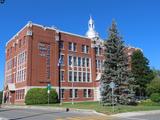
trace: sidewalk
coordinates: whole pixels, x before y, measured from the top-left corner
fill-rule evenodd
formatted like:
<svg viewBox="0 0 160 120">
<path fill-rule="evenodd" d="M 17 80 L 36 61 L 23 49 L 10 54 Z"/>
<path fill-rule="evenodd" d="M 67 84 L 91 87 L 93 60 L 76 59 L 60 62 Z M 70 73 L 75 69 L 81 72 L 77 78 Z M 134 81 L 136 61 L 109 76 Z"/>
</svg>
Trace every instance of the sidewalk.
<svg viewBox="0 0 160 120">
<path fill-rule="evenodd" d="M 115 117 L 128 117 L 139 116 L 151 114 L 153 115 L 154 114 L 160 114 L 160 110 L 154 110 L 150 111 L 144 111 L 132 112 L 120 113 L 112 115 L 110 116 Z"/>
</svg>

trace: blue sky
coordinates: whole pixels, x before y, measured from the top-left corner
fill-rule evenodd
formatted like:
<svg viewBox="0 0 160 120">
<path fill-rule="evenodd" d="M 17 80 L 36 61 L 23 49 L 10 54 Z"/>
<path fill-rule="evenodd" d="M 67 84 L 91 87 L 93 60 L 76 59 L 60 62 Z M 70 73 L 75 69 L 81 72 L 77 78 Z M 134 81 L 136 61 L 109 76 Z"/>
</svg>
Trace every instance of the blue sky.
<svg viewBox="0 0 160 120">
<path fill-rule="evenodd" d="M 99 32 L 100 36 L 105 39 L 107 38 L 107 30 L 111 23 L 112 19 L 115 19 L 117 23 L 120 32 L 123 37 L 123 40 L 128 44 L 132 46 L 141 48 L 146 56 L 150 61 L 150 66 L 160 70 L 160 53 L 159 55 L 160 47 L 160 0 L 6 0 L 5 4 L 0 5 L 0 62 L 1 60 L 0 67 L 0 89 L 2 89 L 4 77 L 5 45 L 6 42 L 29 21 L 40 24 L 48 26 L 55 26 L 62 30 L 78 34 L 84 35 L 87 30 L 88 24 L 89 15 L 91 14 L 95 22 L 96 31 Z"/>
</svg>

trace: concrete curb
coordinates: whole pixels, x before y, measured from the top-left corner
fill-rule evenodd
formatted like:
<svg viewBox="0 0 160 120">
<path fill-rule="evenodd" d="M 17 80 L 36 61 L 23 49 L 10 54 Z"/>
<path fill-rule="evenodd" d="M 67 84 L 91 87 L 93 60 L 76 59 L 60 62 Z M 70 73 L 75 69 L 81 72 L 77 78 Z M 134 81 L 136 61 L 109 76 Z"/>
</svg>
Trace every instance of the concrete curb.
<svg viewBox="0 0 160 120">
<path fill-rule="evenodd" d="M 132 112 L 120 113 L 112 115 L 110 116 L 115 117 L 128 117 L 139 116 L 151 114 L 160 114 L 160 110 L 154 110 L 150 111 L 144 111 Z"/>
</svg>

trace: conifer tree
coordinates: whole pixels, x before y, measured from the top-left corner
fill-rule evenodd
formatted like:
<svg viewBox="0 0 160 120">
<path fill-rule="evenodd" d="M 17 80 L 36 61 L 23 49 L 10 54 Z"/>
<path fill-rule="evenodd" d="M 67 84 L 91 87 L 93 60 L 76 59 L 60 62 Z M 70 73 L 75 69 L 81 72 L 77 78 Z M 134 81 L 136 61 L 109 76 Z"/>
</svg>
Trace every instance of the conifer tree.
<svg viewBox="0 0 160 120">
<path fill-rule="evenodd" d="M 105 54 L 104 69 L 101 79 L 101 97 L 102 103 L 110 103 L 112 98 L 111 93 L 111 88 L 109 87 L 109 83 L 112 82 L 114 82 L 116 86 L 114 89 L 114 94 L 118 99 L 120 98 L 118 96 L 122 95 L 123 91 L 128 90 L 128 84 L 130 79 L 130 75 L 128 69 L 128 61 L 127 57 L 125 53 L 125 48 L 123 40 L 122 42 L 122 38 L 119 34 L 115 21 L 113 21 L 111 26 L 109 29 L 109 36 L 107 40 L 106 40 L 104 44 L 105 49 L 104 56 Z"/>
<path fill-rule="evenodd" d="M 146 88 L 148 83 L 150 83 L 150 81 L 154 78 L 154 74 L 152 70 L 150 69 L 149 65 L 149 61 L 143 54 L 141 50 L 138 50 L 134 52 L 131 59 L 131 64 L 132 68 L 131 71 L 135 79 L 134 80 L 134 85 L 140 86 L 138 87 L 137 87 L 135 91 L 136 91 L 136 96 L 145 96 L 146 94 Z"/>
</svg>

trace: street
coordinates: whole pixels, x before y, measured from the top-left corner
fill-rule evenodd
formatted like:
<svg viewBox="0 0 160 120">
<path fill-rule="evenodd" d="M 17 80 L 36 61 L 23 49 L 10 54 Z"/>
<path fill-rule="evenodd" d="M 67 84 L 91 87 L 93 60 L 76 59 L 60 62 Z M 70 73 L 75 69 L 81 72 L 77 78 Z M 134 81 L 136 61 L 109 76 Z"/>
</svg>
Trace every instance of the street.
<svg viewBox="0 0 160 120">
<path fill-rule="evenodd" d="M 160 114 L 155 112 L 139 115 L 133 115 L 129 116 L 125 115 L 113 117 L 112 118 L 110 117 L 98 115 L 92 112 L 88 112 L 72 111 L 67 112 L 63 110 L 54 110 L 30 109 L 11 108 L 1 108 L 0 111 L 0 120 L 160 120 Z"/>
<path fill-rule="evenodd" d="M 8 109 L 1 108 L 0 111 L 0 120 L 111 120 L 103 116 L 97 115 L 96 114 L 87 112 L 73 111 L 66 112 L 61 110 L 45 110 L 29 109 L 12 109 L 6 108 Z"/>
</svg>

